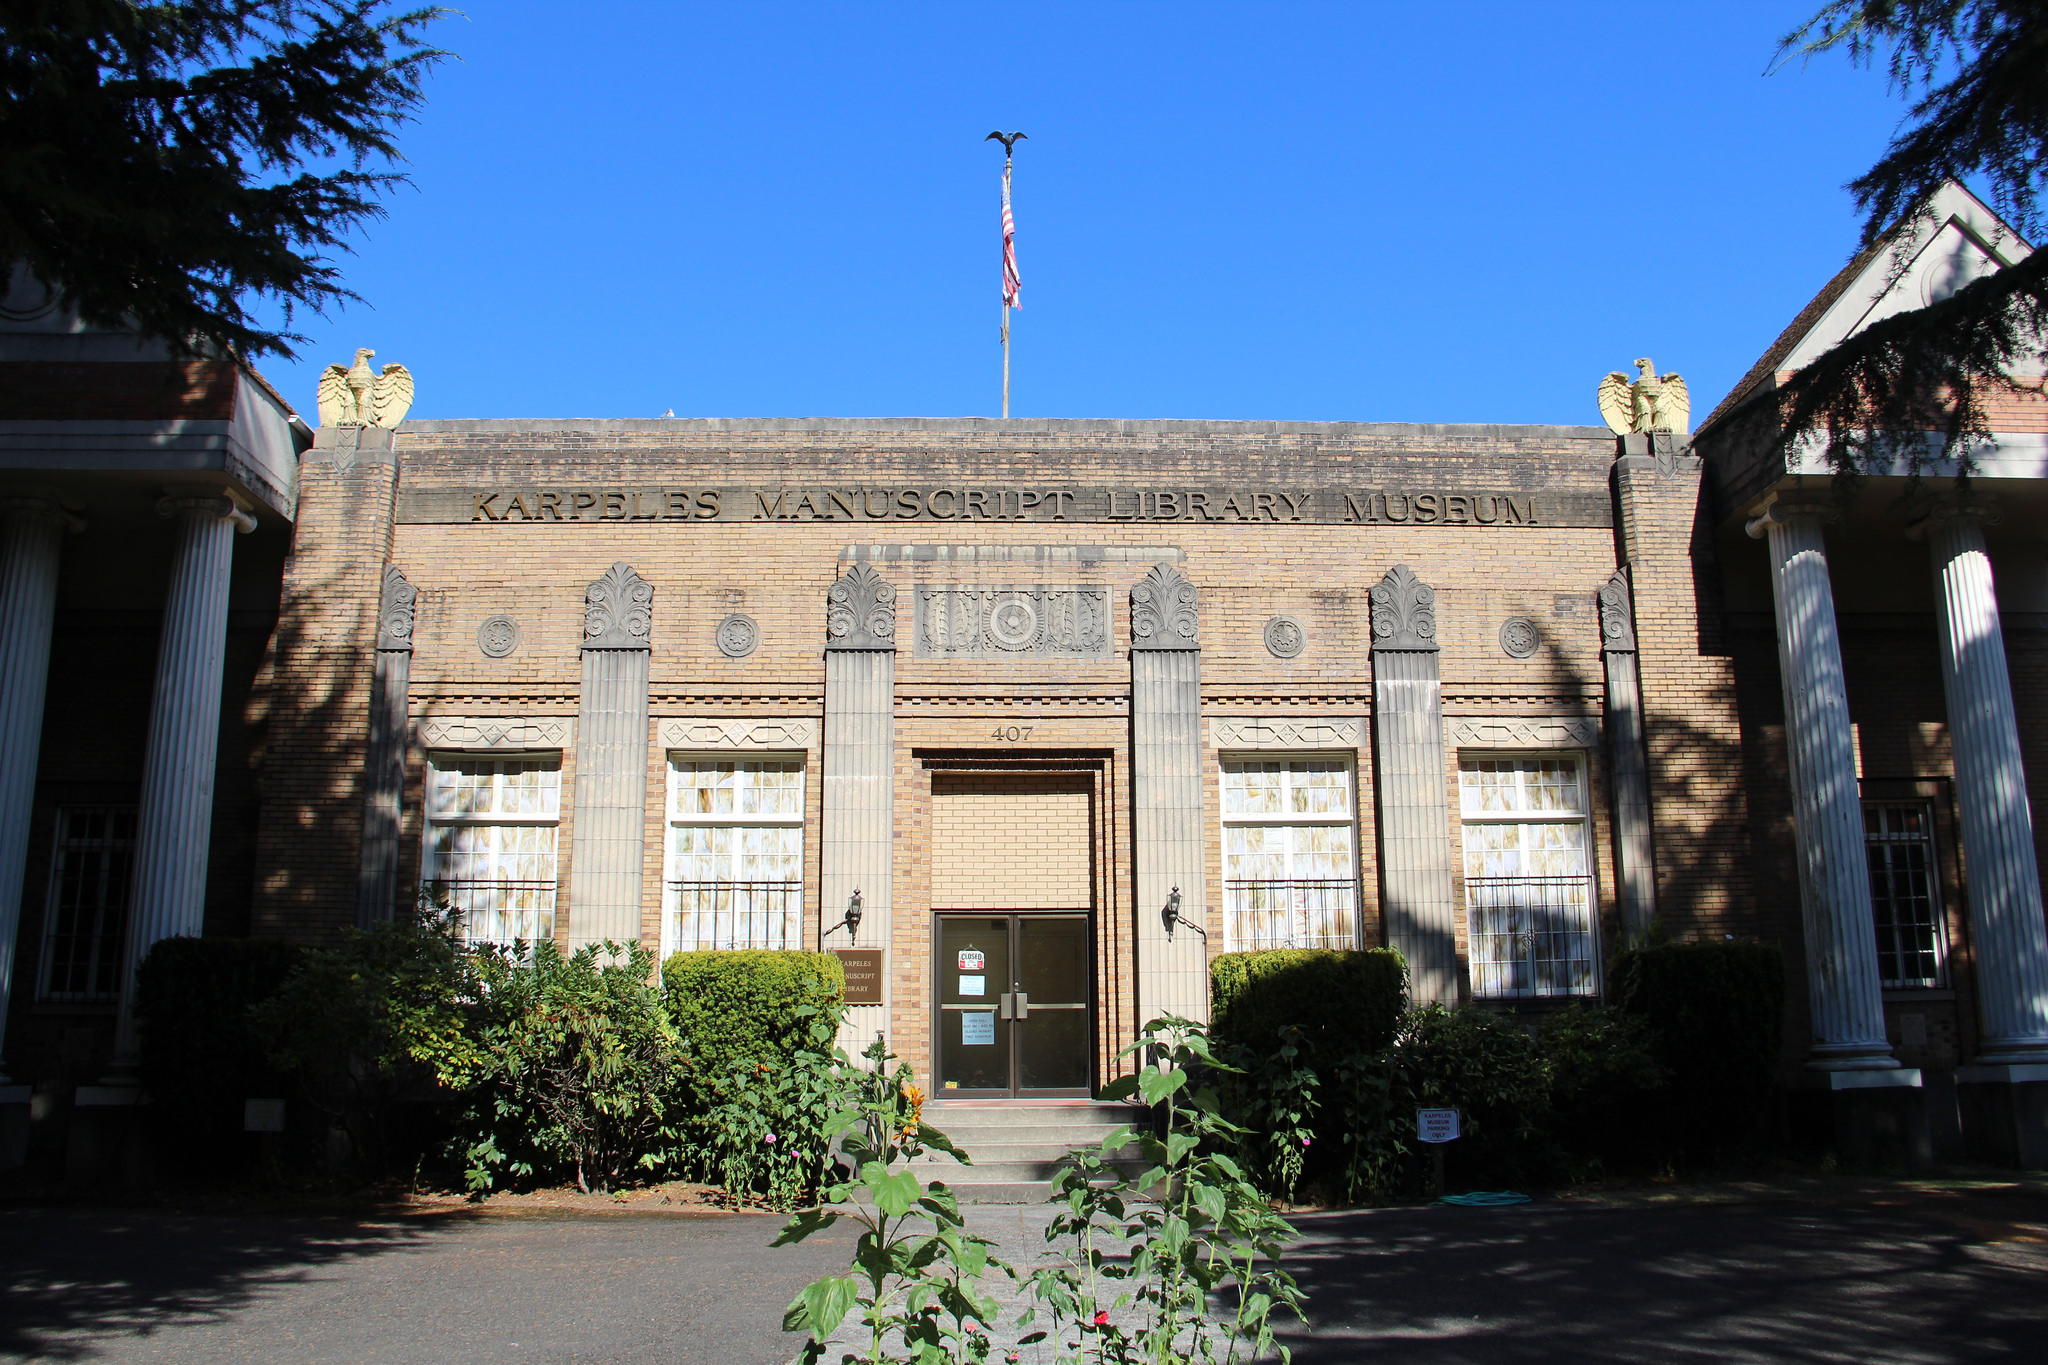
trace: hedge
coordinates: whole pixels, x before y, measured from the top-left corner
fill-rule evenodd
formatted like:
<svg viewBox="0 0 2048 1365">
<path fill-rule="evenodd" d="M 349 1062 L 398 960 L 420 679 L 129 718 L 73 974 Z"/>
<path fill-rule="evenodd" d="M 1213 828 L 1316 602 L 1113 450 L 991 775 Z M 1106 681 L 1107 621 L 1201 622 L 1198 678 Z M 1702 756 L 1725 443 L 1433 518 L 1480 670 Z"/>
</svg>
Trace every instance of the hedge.
<svg viewBox="0 0 2048 1365">
<path fill-rule="evenodd" d="M 137 970 L 136 993 L 143 1078 L 151 1097 L 151 1118 L 165 1139 L 187 1156 L 216 1166 L 240 1159 L 244 1100 L 253 1097 L 285 1096 L 286 1080 L 266 1061 L 265 1048 L 250 1020 L 251 1008 L 273 996 L 304 957 L 300 946 L 284 940 L 174 937 L 157 942 Z"/>
<path fill-rule="evenodd" d="M 1392 1042 L 1401 1017 L 1407 986 L 1407 964 L 1395 950 L 1276 949 L 1222 954 L 1211 963 L 1213 1032 L 1219 1040 L 1241 1044 L 1263 1052 L 1272 1048 L 1279 1029 L 1289 1025 L 1300 1027 L 1305 1052 L 1312 1064 L 1329 1062 L 1348 1053 L 1380 1051 Z"/>
<path fill-rule="evenodd" d="M 734 1060 L 794 1054 L 804 1036 L 804 1023 L 795 1016 L 798 1007 L 807 1004 L 823 1008 L 840 1000 L 844 992 L 844 970 L 839 958 L 830 952 L 757 950 L 679 952 L 668 957 L 662 972 L 668 1012 L 689 1054 L 692 1071 L 713 1083 L 727 1074 Z"/>
<path fill-rule="evenodd" d="M 1666 1133 L 1679 1147 L 1694 1156 L 1715 1156 L 1750 1147 L 1767 1138 L 1776 1103 L 1776 1080 L 1783 1039 L 1785 967 L 1782 951 L 1775 945 L 1729 942 L 1663 944 L 1620 953 L 1610 981 L 1616 1007 L 1645 1019 L 1658 1059 L 1669 1074 Z"/>
</svg>

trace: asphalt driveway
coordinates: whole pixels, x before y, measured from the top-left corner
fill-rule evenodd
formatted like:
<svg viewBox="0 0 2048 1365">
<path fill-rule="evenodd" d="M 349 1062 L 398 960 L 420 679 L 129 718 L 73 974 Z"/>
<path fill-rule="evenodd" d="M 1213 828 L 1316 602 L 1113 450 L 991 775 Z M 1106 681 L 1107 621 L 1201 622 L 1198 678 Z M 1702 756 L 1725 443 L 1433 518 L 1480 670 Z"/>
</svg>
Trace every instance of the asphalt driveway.
<svg viewBox="0 0 2048 1365">
<path fill-rule="evenodd" d="M 382 1219 L 291 1218 L 58 1208 L 0 1210 L 0 1359 L 106 1362 L 348 1362 L 352 1365 L 410 1365 L 414 1362 L 775 1362 L 797 1344 L 777 1330 L 781 1308 L 808 1279 L 844 1263 L 852 1238 L 842 1227 L 796 1248 L 770 1249 L 779 1219 L 717 1214 L 444 1215 Z M 1311 1293 L 1312 1325 L 1288 1335 L 1299 1362 L 1401 1361 L 1408 1365 L 1520 1362 L 1959 1362 L 2048 1360 L 2048 1212 L 2040 1199 L 1965 1197 L 1653 1207 L 1544 1204 L 1493 1210 L 1431 1208 L 1304 1216 L 1295 1269 Z M 1044 1215 L 1035 1209 L 982 1209 L 976 1224 L 1021 1262 L 1035 1254 Z"/>
</svg>

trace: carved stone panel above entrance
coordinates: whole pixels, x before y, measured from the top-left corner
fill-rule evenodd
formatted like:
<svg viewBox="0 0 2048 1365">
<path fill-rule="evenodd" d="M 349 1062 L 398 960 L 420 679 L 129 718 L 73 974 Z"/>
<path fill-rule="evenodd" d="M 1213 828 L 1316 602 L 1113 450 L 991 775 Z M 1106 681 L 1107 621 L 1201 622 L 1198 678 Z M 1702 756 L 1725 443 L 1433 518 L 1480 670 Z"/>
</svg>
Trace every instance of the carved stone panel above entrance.
<svg viewBox="0 0 2048 1365">
<path fill-rule="evenodd" d="M 915 656 L 921 658 L 971 657 L 976 658 L 1028 657 L 1105 658 L 1111 653 L 1107 588 L 1030 586 L 929 586 L 916 589 Z"/>
</svg>

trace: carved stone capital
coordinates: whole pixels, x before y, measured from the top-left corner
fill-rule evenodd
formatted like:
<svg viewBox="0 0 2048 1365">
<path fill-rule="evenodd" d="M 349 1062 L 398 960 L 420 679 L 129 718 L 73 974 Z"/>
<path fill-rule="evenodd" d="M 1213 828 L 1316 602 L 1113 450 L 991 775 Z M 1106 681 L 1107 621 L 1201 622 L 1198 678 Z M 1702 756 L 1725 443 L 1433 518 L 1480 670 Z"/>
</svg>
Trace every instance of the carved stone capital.
<svg viewBox="0 0 2048 1365">
<path fill-rule="evenodd" d="M 1833 501 L 1809 497 L 1789 499 L 1773 492 L 1752 513 L 1745 526 L 1748 536 L 1757 539 L 1765 538 L 1771 524 L 1787 525 L 1798 519 L 1813 519 L 1827 525 L 1840 521 L 1841 507 Z"/>
<path fill-rule="evenodd" d="M 1631 583 L 1627 568 L 1617 568 L 1597 593 L 1603 652 L 1633 652 L 1637 649 L 1633 611 Z"/>
<path fill-rule="evenodd" d="M 1931 530 L 1959 522 L 1972 522 L 1981 526 L 1996 525 L 2001 519 L 2002 513 L 1995 500 L 1988 496 L 1964 492 L 1953 492 L 1936 495 L 1927 506 L 1923 516 L 1907 528 L 1908 538 L 1919 540 Z"/>
<path fill-rule="evenodd" d="M 1420 580 L 1406 565 L 1396 565 L 1370 590 L 1373 650 L 1436 651 L 1440 649 L 1435 616 L 1435 590 Z"/>
<path fill-rule="evenodd" d="M 1133 650 L 1190 650 L 1199 648 L 1198 593 L 1196 587 L 1170 565 L 1162 563 L 1154 566 L 1131 590 L 1131 641 Z"/>
<path fill-rule="evenodd" d="M 182 517 L 223 519 L 231 521 L 238 533 L 247 533 L 255 529 L 256 521 L 231 499 L 223 495 L 203 496 L 172 495 L 160 498 L 155 508 L 158 515 L 167 519 Z"/>
<path fill-rule="evenodd" d="M 894 651 L 896 647 L 896 590 L 868 564 L 854 564 L 827 589 L 826 649 L 830 650 Z"/>
<path fill-rule="evenodd" d="M 651 648 L 652 601 L 655 589 L 624 562 L 616 562 L 606 573 L 590 584 L 586 591 L 582 648 L 589 650 L 647 650 Z"/>
<path fill-rule="evenodd" d="M 396 566 L 386 565 L 383 577 L 376 646 L 379 651 L 412 652 L 416 600 L 419 593 Z"/>
<path fill-rule="evenodd" d="M 29 495 L 0 497 L 0 521 L 17 522 L 23 521 L 44 522 L 74 533 L 82 531 L 86 524 L 82 519 L 69 512 L 56 497 Z"/>
</svg>

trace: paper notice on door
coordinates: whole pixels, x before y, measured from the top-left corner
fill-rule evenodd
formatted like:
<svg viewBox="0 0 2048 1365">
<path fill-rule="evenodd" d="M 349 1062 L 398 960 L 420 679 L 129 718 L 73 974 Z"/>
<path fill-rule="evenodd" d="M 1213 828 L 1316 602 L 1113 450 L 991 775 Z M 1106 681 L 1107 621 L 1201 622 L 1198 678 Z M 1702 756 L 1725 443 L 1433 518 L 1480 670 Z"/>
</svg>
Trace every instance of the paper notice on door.
<svg viewBox="0 0 2048 1365">
<path fill-rule="evenodd" d="M 966 1046 L 993 1045 L 995 1041 L 995 1013 L 991 1011 L 971 1011 L 961 1013 L 962 1044 Z"/>
<path fill-rule="evenodd" d="M 964 997 L 982 997 L 986 995 L 986 976 L 962 974 L 958 979 L 959 994 Z"/>
<path fill-rule="evenodd" d="M 980 950 L 960 950 L 958 954 L 958 970 L 965 972 L 979 972 L 984 970 L 985 964 L 985 953 Z"/>
</svg>

